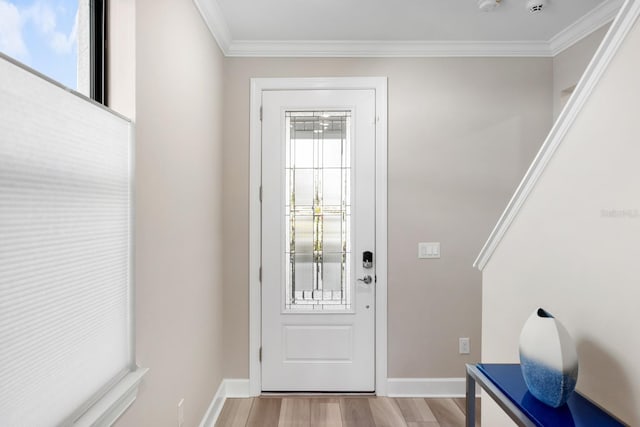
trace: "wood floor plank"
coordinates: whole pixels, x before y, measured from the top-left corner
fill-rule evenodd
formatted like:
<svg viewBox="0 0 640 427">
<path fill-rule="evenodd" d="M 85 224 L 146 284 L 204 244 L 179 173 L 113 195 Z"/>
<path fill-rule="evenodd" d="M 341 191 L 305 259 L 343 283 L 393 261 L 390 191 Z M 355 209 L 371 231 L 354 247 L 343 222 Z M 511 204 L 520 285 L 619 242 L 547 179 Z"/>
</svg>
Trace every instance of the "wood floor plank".
<svg viewBox="0 0 640 427">
<path fill-rule="evenodd" d="M 435 399 L 429 398 L 425 400 L 436 418 L 441 427 L 461 427 L 465 425 L 465 416 L 453 399 Z"/>
<path fill-rule="evenodd" d="M 480 427 L 481 411 L 481 405 L 480 398 L 476 398 L 475 404 L 476 410 L 476 418 L 475 425 L 476 427 Z M 466 415 L 466 399 L 464 398 L 455 398 L 454 401 L 464 414 Z"/>
<path fill-rule="evenodd" d="M 465 411 L 464 399 L 426 399 L 371 397 L 345 397 L 341 398 L 321 397 L 293 397 L 267 397 L 240 399 L 227 399 L 215 427 L 384 427 L 463 427 L 465 422 Z M 479 398 L 476 403 L 479 416 Z M 481 427 L 477 417 L 476 427 Z"/>
<path fill-rule="evenodd" d="M 432 423 L 437 421 L 424 398 L 396 398 L 399 407 L 404 418 L 408 422 L 428 422 Z"/>
<path fill-rule="evenodd" d="M 376 427 L 406 427 L 406 422 L 395 400 L 384 397 L 369 398 L 369 403 L 374 421 Z"/>
<path fill-rule="evenodd" d="M 279 422 L 281 406 L 281 398 L 265 397 L 258 398 L 255 398 L 253 403 L 247 423 L 247 427 L 277 427 Z"/>
<path fill-rule="evenodd" d="M 310 427 L 310 398 L 295 398 L 283 398 L 281 406 L 278 427 Z"/>
<path fill-rule="evenodd" d="M 453 399 L 456 404 L 465 415 L 466 413 L 466 399 L 464 398 L 453 398 Z"/>
<path fill-rule="evenodd" d="M 341 415 L 340 404 L 338 399 L 330 398 L 312 398 L 310 404 L 311 427 L 343 427 Z"/>
<path fill-rule="evenodd" d="M 340 398 L 340 405 L 343 427 L 370 427 L 375 425 L 372 415 L 368 399 L 363 397 L 361 398 L 356 397 L 354 398 Z"/>
<path fill-rule="evenodd" d="M 217 427 L 245 427 L 248 419 L 253 402 L 253 398 L 227 398 L 221 412 L 215 425 Z"/>
</svg>

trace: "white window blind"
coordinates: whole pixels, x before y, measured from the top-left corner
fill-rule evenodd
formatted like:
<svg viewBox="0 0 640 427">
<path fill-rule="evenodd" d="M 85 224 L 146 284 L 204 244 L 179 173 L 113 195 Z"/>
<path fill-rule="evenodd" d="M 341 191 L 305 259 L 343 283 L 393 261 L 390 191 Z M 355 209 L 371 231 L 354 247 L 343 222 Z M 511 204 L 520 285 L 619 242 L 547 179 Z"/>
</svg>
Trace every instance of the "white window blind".
<svg viewBox="0 0 640 427">
<path fill-rule="evenodd" d="M 23 69 L 0 55 L 0 426 L 52 426 L 71 423 L 114 384 L 133 369 L 131 295 L 131 224 L 132 152 L 131 123 L 95 104 Z"/>
</svg>

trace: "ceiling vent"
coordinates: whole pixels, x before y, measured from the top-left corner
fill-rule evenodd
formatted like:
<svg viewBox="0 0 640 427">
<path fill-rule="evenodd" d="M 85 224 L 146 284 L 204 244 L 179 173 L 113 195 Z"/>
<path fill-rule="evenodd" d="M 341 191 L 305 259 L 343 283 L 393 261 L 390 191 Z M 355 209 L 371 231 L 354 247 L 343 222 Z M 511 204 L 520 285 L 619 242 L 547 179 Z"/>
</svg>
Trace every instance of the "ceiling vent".
<svg viewBox="0 0 640 427">
<path fill-rule="evenodd" d="M 545 1 L 547 0 L 527 0 L 526 7 L 529 12 L 534 13 L 538 13 L 542 11 L 545 7 L 547 2 Z"/>
<path fill-rule="evenodd" d="M 547 4 L 547 0 L 526 0 L 526 8 L 529 12 L 534 13 L 539 13 L 545 8 Z M 497 8 L 500 4 L 502 0 L 478 0 L 477 3 L 478 7 L 481 11 L 488 12 L 492 11 Z"/>
</svg>

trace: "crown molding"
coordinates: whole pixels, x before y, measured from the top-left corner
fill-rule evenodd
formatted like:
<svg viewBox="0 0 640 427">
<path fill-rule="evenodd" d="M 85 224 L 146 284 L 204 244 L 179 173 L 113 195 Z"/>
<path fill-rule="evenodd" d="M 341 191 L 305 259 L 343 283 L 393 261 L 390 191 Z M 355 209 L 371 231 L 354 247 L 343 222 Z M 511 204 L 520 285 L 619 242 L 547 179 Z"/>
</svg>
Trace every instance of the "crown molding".
<svg viewBox="0 0 640 427">
<path fill-rule="evenodd" d="M 233 57 L 385 57 L 511 57 L 515 56 L 530 57 L 547 57 L 551 55 L 547 42 L 486 42 L 464 41 L 435 42 L 417 41 L 233 41 L 229 47 L 227 55 Z"/>
<path fill-rule="evenodd" d="M 193 0 L 211 33 L 225 56 L 234 57 L 553 57 L 611 21 L 620 9 L 623 0 L 607 0 L 587 14 L 547 41 L 507 41 L 503 42 L 489 41 L 355 41 L 338 40 L 334 41 L 325 41 L 233 40 L 230 30 L 220 6 L 217 0 Z"/>
<path fill-rule="evenodd" d="M 192 0 L 200 13 L 206 25 L 216 41 L 222 52 L 226 57 L 232 40 L 231 33 L 221 8 L 217 0 Z"/>
<path fill-rule="evenodd" d="M 604 2 L 563 30 L 551 38 L 548 43 L 552 56 L 555 56 L 613 20 L 622 7 L 623 0 L 610 0 Z"/>
</svg>

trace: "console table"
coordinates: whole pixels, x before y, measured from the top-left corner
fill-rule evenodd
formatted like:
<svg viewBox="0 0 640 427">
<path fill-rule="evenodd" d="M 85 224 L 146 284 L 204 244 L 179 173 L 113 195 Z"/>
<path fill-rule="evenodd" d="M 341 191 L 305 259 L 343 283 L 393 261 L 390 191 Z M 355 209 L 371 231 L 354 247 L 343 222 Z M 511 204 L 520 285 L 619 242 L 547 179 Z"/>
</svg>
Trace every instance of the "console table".
<svg viewBox="0 0 640 427">
<path fill-rule="evenodd" d="M 475 427 L 475 384 L 480 385 L 510 417 L 518 426 L 529 427 L 617 427 L 625 425 L 578 393 L 573 392 L 567 403 L 559 408 L 552 408 L 539 401 L 530 394 L 524 381 L 519 364 L 466 364 L 466 427 Z"/>
</svg>

